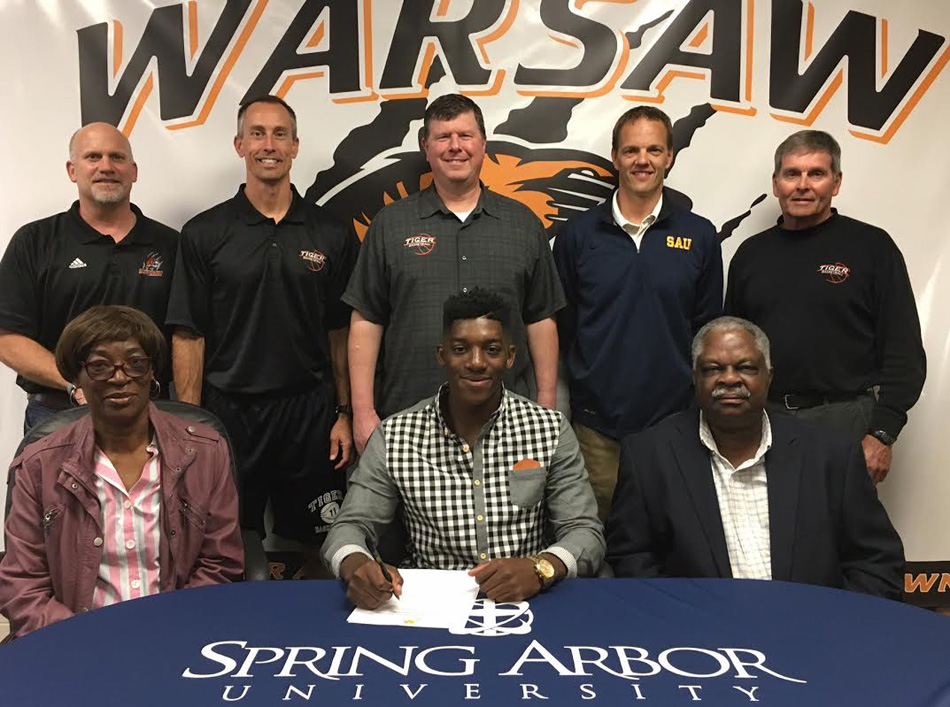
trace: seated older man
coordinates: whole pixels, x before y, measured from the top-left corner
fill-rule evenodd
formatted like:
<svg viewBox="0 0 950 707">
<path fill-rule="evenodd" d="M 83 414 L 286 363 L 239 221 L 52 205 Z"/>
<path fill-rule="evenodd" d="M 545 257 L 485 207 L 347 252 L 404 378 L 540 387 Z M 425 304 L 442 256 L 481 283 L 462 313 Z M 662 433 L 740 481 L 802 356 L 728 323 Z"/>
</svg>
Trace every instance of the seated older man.
<svg viewBox="0 0 950 707">
<path fill-rule="evenodd" d="M 475 288 L 445 301 L 442 340 L 435 353 L 448 378 L 436 395 L 382 421 L 371 437 L 323 549 L 333 571 L 347 582 L 349 599 L 362 608 L 374 608 L 401 590 L 402 580 L 397 569 L 387 566 L 388 579 L 370 556 L 379 529 L 391 521 L 401 500 L 410 541 L 406 566 L 470 571 L 486 595 L 498 601 L 518 601 L 528 598 L 565 576 L 592 575 L 603 559 L 604 541 L 595 501 L 576 439 L 565 416 L 507 391 L 502 382 L 516 355 L 509 331 L 510 306 L 498 295 Z"/>
<path fill-rule="evenodd" d="M 214 430 L 162 412 L 148 401 L 159 389 L 153 372 L 163 370 L 166 353 L 164 335 L 144 313 L 126 306 L 93 306 L 66 326 L 56 347 L 56 365 L 65 379 L 83 388 L 90 414 L 28 446 L 12 464 L 10 473 L 16 475 L 11 510 L 6 522 L 6 554 L 0 566 L 0 612 L 9 619 L 12 635 L 19 636 L 80 612 L 158 592 L 239 580 L 243 571 L 243 548 L 238 522 L 238 502 L 226 443 Z"/>
<path fill-rule="evenodd" d="M 781 414 L 768 415 L 764 409 L 772 374 L 768 340 L 762 329 L 740 318 L 722 317 L 705 325 L 696 335 L 693 346 L 695 397 L 699 407 L 673 416 L 654 427 L 622 441 L 619 481 L 607 527 L 608 561 L 619 577 L 713 577 L 785 580 L 848 589 L 891 598 L 900 598 L 903 548 L 867 474 L 861 444 L 815 425 Z"/>
</svg>

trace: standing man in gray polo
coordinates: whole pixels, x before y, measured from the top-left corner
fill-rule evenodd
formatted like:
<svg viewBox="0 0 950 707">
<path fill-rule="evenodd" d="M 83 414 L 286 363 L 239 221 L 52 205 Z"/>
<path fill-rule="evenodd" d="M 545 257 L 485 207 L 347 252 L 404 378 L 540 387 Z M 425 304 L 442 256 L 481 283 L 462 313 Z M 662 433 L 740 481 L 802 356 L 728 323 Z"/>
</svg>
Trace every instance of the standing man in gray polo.
<svg viewBox="0 0 950 707">
<path fill-rule="evenodd" d="M 490 191 L 479 180 L 486 149 L 485 125 L 480 108 L 468 97 L 450 93 L 437 99 L 426 109 L 420 143 L 432 171 L 432 186 L 381 209 L 371 224 L 343 300 L 353 308 L 350 331 L 349 357 L 356 446 L 361 451 L 380 420 L 412 405 L 442 384 L 443 375 L 431 351 L 440 340 L 439 321 L 442 304 L 449 295 L 479 286 L 499 291 L 513 307 L 512 336 L 518 355 L 505 383 L 517 392 L 526 394 L 525 373 L 530 359 L 537 385 L 537 402 L 546 407 L 555 407 L 559 334 L 553 316 L 565 303 L 542 224 L 531 211 L 518 202 Z"/>
</svg>

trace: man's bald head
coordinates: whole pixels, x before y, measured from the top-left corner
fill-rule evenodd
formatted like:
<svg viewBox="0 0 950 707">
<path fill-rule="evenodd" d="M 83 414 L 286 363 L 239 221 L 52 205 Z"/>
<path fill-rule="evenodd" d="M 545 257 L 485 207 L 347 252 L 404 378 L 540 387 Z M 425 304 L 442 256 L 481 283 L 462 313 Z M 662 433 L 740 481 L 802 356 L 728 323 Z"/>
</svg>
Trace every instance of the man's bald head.
<svg viewBox="0 0 950 707">
<path fill-rule="evenodd" d="M 129 155 L 129 159 L 134 161 L 131 145 L 127 137 L 113 125 L 103 122 L 94 122 L 86 125 L 75 131 L 70 138 L 68 148 L 70 161 L 75 162 L 77 153 L 77 146 L 81 144 L 92 135 L 108 135 L 123 142 Z"/>
<path fill-rule="evenodd" d="M 126 136 L 110 124 L 98 122 L 88 124 L 75 132 L 69 141 L 69 159 L 66 166 L 69 177 L 77 185 L 81 204 L 103 206 L 128 205 L 132 186 L 137 179 L 137 167 L 133 159 L 131 145 Z"/>
</svg>

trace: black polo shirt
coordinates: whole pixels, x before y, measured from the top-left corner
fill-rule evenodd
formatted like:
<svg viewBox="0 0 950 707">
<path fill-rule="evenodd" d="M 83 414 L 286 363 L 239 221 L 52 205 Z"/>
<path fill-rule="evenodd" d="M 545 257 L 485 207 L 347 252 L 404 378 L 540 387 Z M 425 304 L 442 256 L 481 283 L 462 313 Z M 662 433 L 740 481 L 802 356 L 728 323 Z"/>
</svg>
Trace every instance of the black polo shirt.
<svg viewBox="0 0 950 707">
<path fill-rule="evenodd" d="M 524 393 L 523 379 L 529 363 L 525 326 L 551 317 L 566 304 L 548 241 L 540 221 L 526 205 L 483 188 L 477 206 L 463 222 L 445 207 L 433 186 L 388 205 L 376 215 L 366 235 L 360 258 L 343 299 L 370 321 L 385 326 L 376 390 L 376 408 L 382 418 L 407 408 L 438 389 L 444 377 L 433 352 L 441 340 L 443 302 L 450 296 L 477 286 L 497 291 L 512 304 L 511 336 L 517 349 L 515 364 L 505 379 L 508 386 Z"/>
<path fill-rule="evenodd" d="M 294 188 L 291 209 L 279 223 L 257 211 L 246 198 L 243 184 L 235 197 L 196 216 L 183 226 L 176 273 L 167 316 L 167 325 L 186 326 L 205 338 L 204 380 L 221 391 L 246 394 L 287 393 L 308 389 L 333 378 L 327 332 L 348 326 L 351 309 L 340 300 L 358 255 L 359 241 L 354 232 L 315 204 L 305 201 Z"/>
<path fill-rule="evenodd" d="M 99 304 L 122 304 L 139 308 L 163 328 L 174 267 L 178 232 L 144 216 L 135 204 L 131 207 L 136 216 L 136 223 L 130 232 L 117 244 L 111 236 L 100 234 L 80 217 L 78 200 L 68 211 L 25 225 L 14 234 L 0 263 L 0 328 L 29 337 L 53 352 L 64 326 L 72 319 L 90 307 Z M 17 384 L 29 393 L 45 391 L 44 387 L 18 376 Z"/>
</svg>

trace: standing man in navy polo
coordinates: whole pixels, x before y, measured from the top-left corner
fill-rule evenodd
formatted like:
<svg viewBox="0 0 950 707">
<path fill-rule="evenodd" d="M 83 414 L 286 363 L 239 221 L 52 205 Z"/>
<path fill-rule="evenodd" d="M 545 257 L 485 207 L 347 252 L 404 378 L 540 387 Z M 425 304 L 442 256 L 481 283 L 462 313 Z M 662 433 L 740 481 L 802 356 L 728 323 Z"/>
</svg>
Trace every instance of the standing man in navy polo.
<svg viewBox="0 0 950 707">
<path fill-rule="evenodd" d="M 512 307 L 512 338 L 518 354 L 505 384 L 517 393 L 528 395 L 527 367 L 533 367 L 539 405 L 554 408 L 556 401 L 558 346 L 554 315 L 563 305 L 563 296 L 544 231 L 539 219 L 524 204 L 486 189 L 479 179 L 487 146 L 483 116 L 479 106 L 466 96 L 450 94 L 437 98 L 426 109 L 419 143 L 432 171 L 432 185 L 386 207 L 376 215 L 366 235 L 358 263 L 344 297 L 353 310 L 350 352 L 357 447 L 361 450 L 380 420 L 415 404 L 443 382 L 444 374 L 431 353 L 442 337 L 438 322 L 443 302 L 449 296 L 478 286 L 498 291 Z"/>
<path fill-rule="evenodd" d="M 617 478 L 621 437 L 645 428 L 688 406 L 692 396 L 690 346 L 694 333 L 721 312 L 723 277 L 720 243 L 715 227 L 706 219 L 676 206 L 663 187 L 665 175 L 673 160 L 672 122 L 664 112 L 649 106 L 639 106 L 625 112 L 613 126 L 611 159 L 618 173 L 618 188 L 611 199 L 568 222 L 555 239 L 554 256 L 568 303 L 557 319 L 566 364 L 574 429 L 587 464 L 601 519 L 606 520 Z"/>
<path fill-rule="evenodd" d="M 132 185 L 137 179 L 137 168 L 128 139 L 111 124 L 91 123 L 78 130 L 70 139 L 66 173 L 77 186 L 78 199 L 69 210 L 23 226 L 14 234 L 0 263 L 0 361 L 17 372 L 17 384 L 29 394 L 24 426 L 27 430 L 46 417 L 71 405 L 71 400 L 83 405 L 83 393 L 59 375 L 52 352 L 66 323 L 90 307 L 99 304 L 125 304 L 142 310 L 161 328 L 164 324 L 179 233 L 145 216 L 130 200 Z M 168 382 L 168 371 L 160 371 L 158 382 Z"/>
<path fill-rule="evenodd" d="M 355 233 L 301 196 L 290 182 L 290 170 L 299 146 L 295 113 L 281 98 L 266 96 L 243 103 L 239 110 L 234 148 L 246 164 L 246 182 L 233 198 L 194 217 L 184 226 L 168 318 L 173 327 L 173 372 L 179 399 L 202 405 L 222 419 L 232 441 L 239 478 L 242 526 L 264 532 L 263 515 L 268 499 L 273 505 L 276 534 L 305 543 L 313 560 L 342 502 L 345 483 L 343 468 L 350 459 L 352 444 L 347 367 L 347 338 L 350 309 L 340 301 L 360 248 Z M 308 561 L 307 572 L 319 571 Z"/>
</svg>

